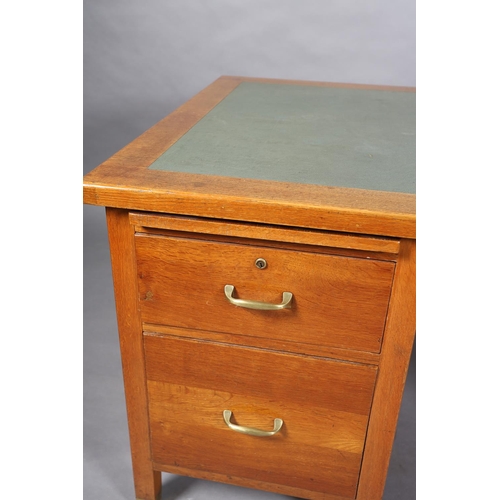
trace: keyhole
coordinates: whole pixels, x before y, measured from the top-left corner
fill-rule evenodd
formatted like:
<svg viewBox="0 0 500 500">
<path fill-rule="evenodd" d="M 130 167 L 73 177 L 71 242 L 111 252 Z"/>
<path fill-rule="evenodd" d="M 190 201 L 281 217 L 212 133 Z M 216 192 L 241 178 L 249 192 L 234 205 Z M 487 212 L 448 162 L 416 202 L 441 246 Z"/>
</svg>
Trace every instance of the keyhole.
<svg viewBox="0 0 500 500">
<path fill-rule="evenodd" d="M 267 263 L 265 259 L 261 258 L 258 258 L 255 262 L 256 267 L 260 269 L 264 269 L 267 267 Z"/>
</svg>

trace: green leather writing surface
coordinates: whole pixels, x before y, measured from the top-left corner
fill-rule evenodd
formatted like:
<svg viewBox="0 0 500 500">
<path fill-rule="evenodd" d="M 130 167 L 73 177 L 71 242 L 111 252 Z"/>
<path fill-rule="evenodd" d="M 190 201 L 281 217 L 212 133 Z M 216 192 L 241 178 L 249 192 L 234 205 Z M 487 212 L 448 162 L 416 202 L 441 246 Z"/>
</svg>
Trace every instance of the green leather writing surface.
<svg viewBox="0 0 500 500">
<path fill-rule="evenodd" d="M 415 93 L 405 92 L 243 82 L 153 163 L 149 169 L 238 177 L 410 193 L 415 193 Z"/>
</svg>

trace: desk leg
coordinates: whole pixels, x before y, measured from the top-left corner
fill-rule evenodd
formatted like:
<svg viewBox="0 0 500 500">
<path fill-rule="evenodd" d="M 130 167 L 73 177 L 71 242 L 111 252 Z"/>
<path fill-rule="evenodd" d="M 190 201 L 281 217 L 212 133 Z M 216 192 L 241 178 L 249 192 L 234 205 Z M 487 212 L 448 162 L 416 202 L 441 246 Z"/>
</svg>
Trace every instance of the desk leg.
<svg viewBox="0 0 500 500">
<path fill-rule="evenodd" d="M 380 500 L 383 494 L 388 467 L 409 363 L 415 336 L 416 318 L 416 246 L 414 240 L 402 240 L 397 263 L 387 318 L 379 367 L 379 375 L 377 379 L 368 430 L 357 496 L 357 500 Z"/>
<path fill-rule="evenodd" d="M 128 420 L 136 500 L 155 500 L 161 497 L 161 472 L 153 470 L 151 455 L 147 395 L 143 345 L 142 328 L 138 302 L 136 265 L 134 239 L 134 227 L 130 224 L 127 211 L 107 207 L 106 212 L 117 317 Z"/>
</svg>

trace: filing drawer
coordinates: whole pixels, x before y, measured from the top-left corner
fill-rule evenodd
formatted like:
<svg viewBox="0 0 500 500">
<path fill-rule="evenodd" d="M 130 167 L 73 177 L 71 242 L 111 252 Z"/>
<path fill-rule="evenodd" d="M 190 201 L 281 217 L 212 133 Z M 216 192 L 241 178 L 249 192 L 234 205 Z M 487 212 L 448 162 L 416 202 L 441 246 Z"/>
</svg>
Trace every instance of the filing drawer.
<svg viewBox="0 0 500 500">
<path fill-rule="evenodd" d="M 378 353 L 381 345 L 394 270 L 394 263 L 374 260 L 212 241 L 205 241 L 153 235 L 137 234 L 135 240 L 141 314 L 142 321 L 147 323 L 251 336 Z M 279 305 L 283 299 L 283 292 L 293 293 L 290 309 L 274 310 L 254 310 L 232 305 L 225 294 L 226 284 L 234 287 L 233 297 Z M 259 258 L 265 259 L 267 267 L 260 270 L 254 263 Z"/>
<path fill-rule="evenodd" d="M 322 359 L 153 334 L 144 335 L 152 453 L 153 462 L 165 471 L 172 466 L 245 478 L 351 498 L 355 497 L 377 369 L 373 366 Z M 230 423 L 270 431 L 273 427 L 275 417 L 284 420 L 281 428 L 275 435 L 262 437 L 244 434 L 229 428 L 223 417 L 224 409 L 232 412 Z"/>
</svg>

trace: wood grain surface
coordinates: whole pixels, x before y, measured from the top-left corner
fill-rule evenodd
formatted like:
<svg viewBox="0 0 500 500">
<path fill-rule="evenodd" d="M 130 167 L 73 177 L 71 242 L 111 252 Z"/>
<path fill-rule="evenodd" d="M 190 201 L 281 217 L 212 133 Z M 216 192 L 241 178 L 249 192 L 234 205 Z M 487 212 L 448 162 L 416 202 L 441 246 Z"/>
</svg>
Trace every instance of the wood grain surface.
<svg viewBox="0 0 500 500">
<path fill-rule="evenodd" d="M 212 241 L 216 240 L 222 243 L 229 243 L 250 246 L 274 248 L 313 253 L 360 258 L 370 260 L 386 261 L 395 262 L 397 259 L 397 254 L 384 252 L 378 252 L 371 250 L 355 250 L 351 248 L 341 248 L 339 239 L 339 246 L 332 247 L 298 243 L 291 243 L 284 241 L 277 241 L 269 239 L 259 239 L 236 236 L 214 235 L 200 232 L 195 233 L 178 230 L 161 229 L 142 226 L 134 226 L 136 233 L 141 233 L 159 236 L 188 239 L 194 239 L 208 241 Z M 349 235 L 346 233 L 335 233 L 345 237 Z"/>
<path fill-rule="evenodd" d="M 136 270 L 134 248 L 134 233 L 126 211 L 110 208 L 106 209 L 117 317 L 127 410 L 136 498 L 142 500 L 156 500 L 161 495 L 161 473 L 153 470 L 149 437 L 149 420 L 147 404 L 146 382 L 142 336 L 142 327 L 139 312 L 136 288 Z"/>
<path fill-rule="evenodd" d="M 254 337 L 250 335 L 245 335 L 207 331 L 199 329 L 192 329 L 175 327 L 148 323 L 144 323 L 143 328 L 145 333 L 160 335 L 165 334 L 194 339 L 213 341 L 251 347 L 256 347 L 295 354 L 308 355 L 367 364 L 378 365 L 380 357 L 380 354 L 363 351 L 358 351 L 350 349 L 342 349 L 329 346 L 323 346 L 310 344 L 303 342 L 290 341 L 285 339 L 270 339 L 262 337 Z"/>
<path fill-rule="evenodd" d="M 144 338 L 146 358 L 153 456 L 155 463 L 182 467 L 218 473 L 353 498 L 355 494 L 376 373 L 375 367 L 214 343 L 147 334 Z M 272 430 L 274 417 L 283 418 L 284 428 L 273 437 L 257 437 L 240 434 L 228 428 L 221 416 L 225 409 L 232 410 L 235 424 Z"/>
<path fill-rule="evenodd" d="M 388 238 L 378 238 L 322 231 L 316 231 L 258 224 L 241 223 L 201 218 L 196 218 L 168 215 L 156 215 L 144 213 L 131 213 L 130 218 L 131 223 L 137 226 L 136 231 L 144 231 L 144 228 L 158 228 L 173 231 L 180 231 L 188 233 L 198 233 L 250 239 L 265 240 L 337 248 L 397 254 L 399 250 L 399 240 Z"/>
<path fill-rule="evenodd" d="M 170 473 L 202 479 L 235 485 L 247 488 L 252 488 L 276 493 L 284 495 L 288 495 L 298 499 L 321 500 L 345 500 L 346 497 L 321 492 L 317 492 L 280 484 L 273 483 L 247 478 L 242 478 L 222 473 L 209 472 L 200 470 L 187 469 L 183 467 L 169 465 L 168 469 Z M 159 470 L 165 469 L 165 465 L 154 463 L 154 466 Z"/>
<path fill-rule="evenodd" d="M 369 426 L 365 452 L 357 499 L 362 500 L 380 500 L 382 497 L 394 439 L 401 402 L 416 329 L 416 243 L 411 240 L 402 240 L 401 245 L 401 253 L 397 264 L 391 297 L 382 352 L 379 366 L 380 370 L 376 385 L 372 411 Z"/>
<path fill-rule="evenodd" d="M 142 321 L 150 323 L 275 339 L 378 353 L 380 350 L 394 269 L 394 263 L 343 257 L 203 241 L 136 234 L 137 265 Z M 283 292 L 291 292 L 294 296 L 291 309 L 272 311 L 259 311 L 238 307 L 230 303 L 224 293 L 224 286 L 233 285 L 239 298 L 276 304 L 281 303 Z M 256 258 L 264 258 L 269 265 L 262 270 L 255 266 Z"/>
</svg>

